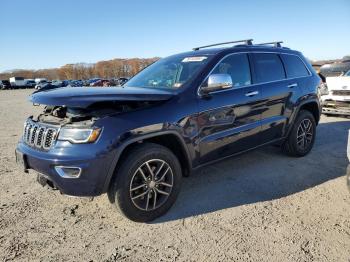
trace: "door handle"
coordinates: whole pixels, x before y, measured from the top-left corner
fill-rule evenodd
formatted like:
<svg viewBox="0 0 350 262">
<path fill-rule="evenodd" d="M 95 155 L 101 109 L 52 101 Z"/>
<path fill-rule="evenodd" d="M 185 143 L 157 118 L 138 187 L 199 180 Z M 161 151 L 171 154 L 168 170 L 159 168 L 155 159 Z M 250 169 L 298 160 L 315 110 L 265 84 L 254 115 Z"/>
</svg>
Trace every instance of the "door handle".
<svg viewBox="0 0 350 262">
<path fill-rule="evenodd" d="M 247 93 L 246 92 L 245 96 L 250 97 L 260 94 L 259 93 L 258 91 L 252 91 Z"/>
<path fill-rule="evenodd" d="M 298 84 L 296 83 L 292 83 L 294 84 L 290 84 L 289 83 L 288 88 L 293 88 L 298 86 Z"/>
</svg>

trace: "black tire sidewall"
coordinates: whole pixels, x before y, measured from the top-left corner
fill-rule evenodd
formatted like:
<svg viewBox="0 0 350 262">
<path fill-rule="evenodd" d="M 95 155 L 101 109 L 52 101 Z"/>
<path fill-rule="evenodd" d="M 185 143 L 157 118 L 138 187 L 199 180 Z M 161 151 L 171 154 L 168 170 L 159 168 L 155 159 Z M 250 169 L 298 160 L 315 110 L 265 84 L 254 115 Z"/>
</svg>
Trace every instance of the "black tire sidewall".
<svg viewBox="0 0 350 262">
<path fill-rule="evenodd" d="M 120 211 L 128 218 L 137 222 L 145 222 L 153 220 L 167 212 L 171 207 L 175 201 L 180 191 L 182 176 L 180 163 L 174 154 L 168 149 L 159 145 L 147 143 L 129 152 L 129 155 L 116 173 L 116 177 L 114 184 L 109 193 L 110 200 L 112 198 Z M 174 182 L 172 190 L 166 202 L 161 206 L 155 210 L 149 211 L 144 211 L 137 208 L 133 203 L 130 196 L 130 186 L 131 180 L 137 168 L 149 159 L 160 159 L 166 161 L 172 169 Z"/>
<path fill-rule="evenodd" d="M 297 156 L 304 156 L 310 152 L 313 147 L 315 141 L 316 133 L 316 122 L 314 116 L 308 111 L 304 111 L 304 110 L 299 113 L 299 114 L 295 122 L 291 133 L 290 134 L 290 145 L 292 146 L 293 150 Z M 301 150 L 297 144 L 297 134 L 300 123 L 305 119 L 309 119 L 311 121 L 312 125 L 312 130 L 313 134 L 311 143 L 309 145 L 305 150 Z"/>
</svg>

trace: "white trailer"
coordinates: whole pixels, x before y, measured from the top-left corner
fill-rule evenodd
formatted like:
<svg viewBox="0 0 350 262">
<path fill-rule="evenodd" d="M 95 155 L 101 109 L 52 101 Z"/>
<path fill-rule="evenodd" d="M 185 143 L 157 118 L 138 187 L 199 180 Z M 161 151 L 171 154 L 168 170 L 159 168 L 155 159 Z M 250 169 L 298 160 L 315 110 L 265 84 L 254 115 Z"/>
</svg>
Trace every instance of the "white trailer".
<svg viewBox="0 0 350 262">
<path fill-rule="evenodd" d="M 25 81 L 23 77 L 11 77 L 9 80 L 12 88 L 18 88 L 25 87 Z"/>
</svg>

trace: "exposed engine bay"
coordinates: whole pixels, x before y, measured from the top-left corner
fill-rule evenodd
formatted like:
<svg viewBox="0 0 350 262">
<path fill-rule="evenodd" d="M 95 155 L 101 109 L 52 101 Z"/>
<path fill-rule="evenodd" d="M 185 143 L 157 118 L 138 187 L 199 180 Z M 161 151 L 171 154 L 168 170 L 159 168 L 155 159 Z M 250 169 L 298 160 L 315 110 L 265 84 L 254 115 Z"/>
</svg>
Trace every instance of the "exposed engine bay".
<svg viewBox="0 0 350 262">
<path fill-rule="evenodd" d="M 142 108 L 144 108 L 159 102 L 155 101 L 112 101 L 105 102 L 99 102 L 92 105 L 86 108 L 81 108 L 62 106 L 45 106 L 43 112 L 35 117 L 32 117 L 34 121 L 48 124 L 53 125 L 57 125 L 61 126 L 68 125 L 91 126 L 94 122 L 100 118 L 117 114 L 128 112 Z"/>
</svg>

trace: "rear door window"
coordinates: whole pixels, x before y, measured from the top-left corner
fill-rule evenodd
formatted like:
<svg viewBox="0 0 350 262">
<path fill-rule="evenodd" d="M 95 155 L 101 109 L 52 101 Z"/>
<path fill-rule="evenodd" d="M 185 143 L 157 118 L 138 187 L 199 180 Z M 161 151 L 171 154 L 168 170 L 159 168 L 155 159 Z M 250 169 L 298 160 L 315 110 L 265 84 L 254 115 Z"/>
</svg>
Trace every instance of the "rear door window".
<svg viewBox="0 0 350 262">
<path fill-rule="evenodd" d="M 307 76 L 309 75 L 309 71 L 307 69 L 305 65 L 299 57 L 295 55 L 291 55 L 283 54 L 281 55 L 286 71 L 287 77 L 290 78 L 294 78 Z"/>
<path fill-rule="evenodd" d="M 252 55 L 255 67 L 255 72 L 256 82 L 259 83 L 269 82 L 273 81 L 282 80 L 286 78 L 284 68 L 281 60 L 278 54 L 268 53 L 253 53 Z"/>
</svg>

